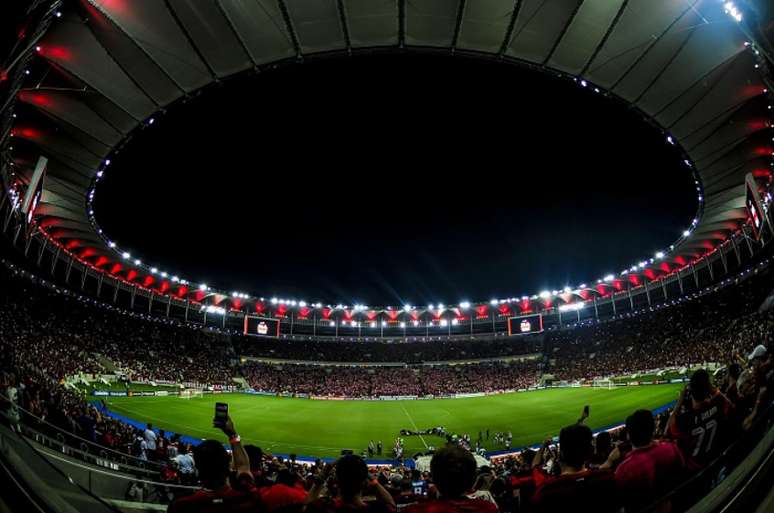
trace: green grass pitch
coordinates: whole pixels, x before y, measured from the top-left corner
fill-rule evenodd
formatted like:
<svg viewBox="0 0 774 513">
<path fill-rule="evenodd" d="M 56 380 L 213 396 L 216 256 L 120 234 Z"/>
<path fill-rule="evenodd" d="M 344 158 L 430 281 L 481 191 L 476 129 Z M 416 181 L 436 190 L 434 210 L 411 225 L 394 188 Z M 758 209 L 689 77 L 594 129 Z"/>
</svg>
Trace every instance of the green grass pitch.
<svg viewBox="0 0 774 513">
<path fill-rule="evenodd" d="M 207 395 L 201 398 L 155 397 L 107 398 L 108 406 L 112 411 L 138 421 L 151 422 L 157 427 L 196 438 L 224 439 L 223 435 L 211 427 L 215 402 L 228 402 L 230 414 L 244 443 L 257 444 L 266 451 L 282 454 L 295 453 L 301 456 L 322 457 L 335 457 L 345 448 L 360 452 L 372 440 L 382 440 L 387 454 L 401 429 L 426 429 L 440 425 L 457 434 L 468 433 L 475 440 L 480 430 L 513 432 L 513 448 L 538 443 L 547 437 L 557 435 L 560 428 L 576 421 L 585 405 L 590 405 L 590 416 L 587 423 L 593 430 L 621 422 L 637 408 L 655 409 L 676 400 L 681 384 L 626 387 L 607 389 L 583 388 L 562 388 L 473 398 L 394 401 L 332 401 L 270 397 L 241 394 Z M 438 447 L 443 440 L 435 436 L 406 437 L 405 455 L 409 456 L 425 448 L 425 444 Z M 490 442 L 484 444 L 489 451 L 505 449 Z"/>
</svg>

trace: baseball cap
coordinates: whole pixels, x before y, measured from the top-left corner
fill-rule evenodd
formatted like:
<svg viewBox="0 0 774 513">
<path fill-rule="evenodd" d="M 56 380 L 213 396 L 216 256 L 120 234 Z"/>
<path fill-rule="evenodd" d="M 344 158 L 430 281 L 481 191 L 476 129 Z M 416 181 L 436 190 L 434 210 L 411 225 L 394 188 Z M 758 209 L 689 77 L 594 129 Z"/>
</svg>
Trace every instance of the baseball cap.
<svg viewBox="0 0 774 513">
<path fill-rule="evenodd" d="M 763 345 L 758 345 L 750 354 L 748 357 L 749 361 L 757 358 L 763 357 L 767 355 L 767 348 Z"/>
</svg>

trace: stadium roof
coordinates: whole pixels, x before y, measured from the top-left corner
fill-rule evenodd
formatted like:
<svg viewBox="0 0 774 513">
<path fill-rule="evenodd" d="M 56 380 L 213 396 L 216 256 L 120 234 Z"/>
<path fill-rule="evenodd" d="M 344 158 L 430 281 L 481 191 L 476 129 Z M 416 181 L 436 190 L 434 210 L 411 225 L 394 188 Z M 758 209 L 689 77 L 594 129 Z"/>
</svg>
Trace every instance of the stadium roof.
<svg viewBox="0 0 774 513">
<path fill-rule="evenodd" d="M 469 54 L 524 65 L 575 80 L 578 84 L 626 102 L 664 130 L 665 137 L 685 150 L 686 165 L 694 169 L 700 206 L 694 226 L 659 258 L 650 255 L 630 272 L 651 281 L 693 262 L 717 246 L 746 222 L 744 178 L 750 171 L 762 181 L 770 180 L 773 153 L 771 95 L 767 90 L 769 42 L 758 32 L 755 2 L 733 3 L 713 0 L 363 0 L 78 0 L 50 3 L 51 23 L 38 33 L 20 36 L 33 58 L 17 60 L 30 72 L 16 103 L 11 155 L 19 181 L 27 182 L 39 153 L 50 159 L 44 191 L 36 215 L 41 230 L 80 260 L 122 279 L 182 297 L 197 289 L 134 260 L 123 248 L 111 246 L 92 217 L 90 196 L 112 153 L 174 102 L 184 101 L 207 86 L 239 73 L 261 71 L 281 61 L 302 60 L 320 55 L 387 49 L 418 49 Z M 137 184 L 137 208 L 154 195 L 152 184 Z M 669 183 L 652 183 L 643 175 L 643 187 L 668 187 Z"/>
</svg>

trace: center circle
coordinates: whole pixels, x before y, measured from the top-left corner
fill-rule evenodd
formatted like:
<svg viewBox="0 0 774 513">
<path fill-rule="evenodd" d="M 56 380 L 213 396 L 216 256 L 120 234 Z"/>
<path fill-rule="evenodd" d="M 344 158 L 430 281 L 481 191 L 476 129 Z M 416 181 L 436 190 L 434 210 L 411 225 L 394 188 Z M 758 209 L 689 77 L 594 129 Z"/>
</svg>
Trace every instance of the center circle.
<svg viewBox="0 0 774 513">
<path fill-rule="evenodd" d="M 259 295 L 372 304 L 420 304 L 532 294 L 543 288 L 571 286 L 623 269 L 672 243 L 696 214 L 693 178 L 662 134 L 624 104 L 573 82 L 517 66 L 469 58 L 408 53 L 320 59 L 236 78 L 204 90 L 200 96 L 175 106 L 145 129 L 138 132 L 115 158 L 96 192 L 95 215 L 106 235 L 144 261 L 197 282 Z"/>
</svg>

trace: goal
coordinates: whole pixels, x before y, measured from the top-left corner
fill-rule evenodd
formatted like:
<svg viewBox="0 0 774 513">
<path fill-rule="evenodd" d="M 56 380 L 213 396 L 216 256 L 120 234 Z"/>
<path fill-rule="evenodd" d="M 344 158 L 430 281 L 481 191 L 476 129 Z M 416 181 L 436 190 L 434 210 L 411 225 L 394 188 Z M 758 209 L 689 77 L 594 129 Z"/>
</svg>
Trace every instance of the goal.
<svg viewBox="0 0 774 513">
<path fill-rule="evenodd" d="M 202 389 L 182 389 L 179 396 L 182 399 L 187 399 L 200 398 L 204 395 Z"/>
<path fill-rule="evenodd" d="M 595 379 L 593 382 L 593 387 L 600 388 L 613 389 L 617 387 L 613 380 L 607 378 L 603 379 Z"/>
</svg>

